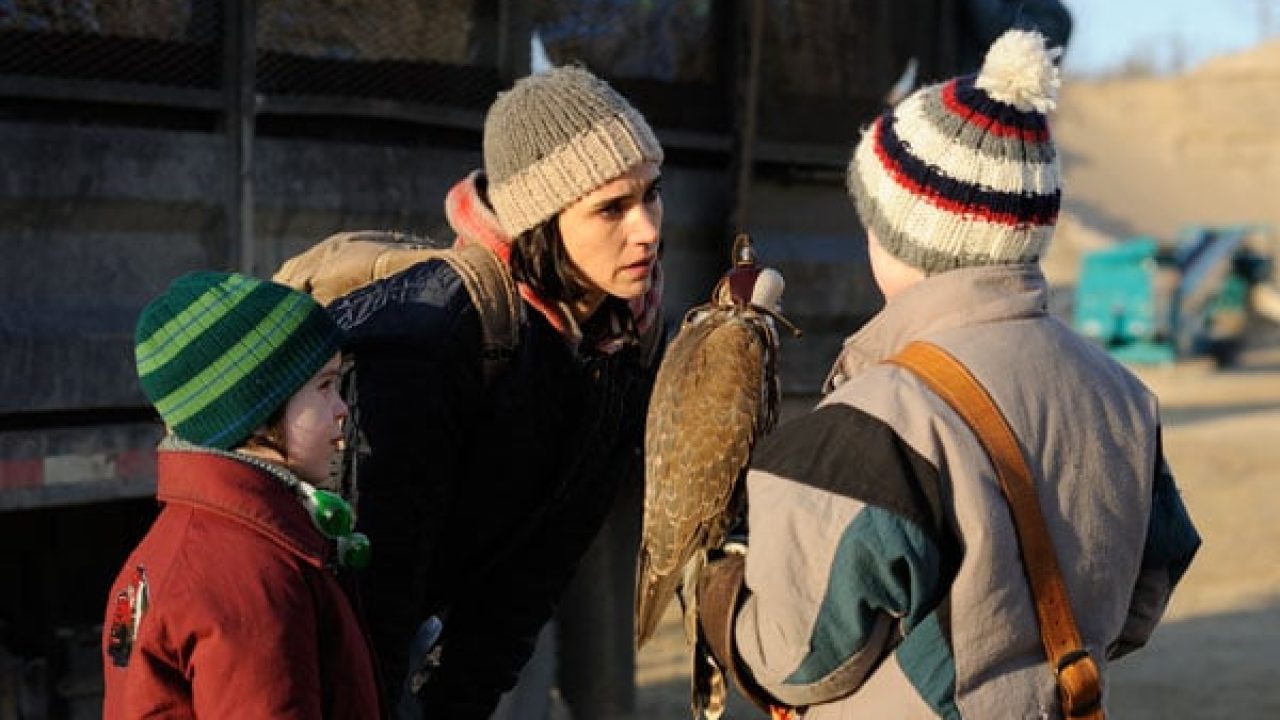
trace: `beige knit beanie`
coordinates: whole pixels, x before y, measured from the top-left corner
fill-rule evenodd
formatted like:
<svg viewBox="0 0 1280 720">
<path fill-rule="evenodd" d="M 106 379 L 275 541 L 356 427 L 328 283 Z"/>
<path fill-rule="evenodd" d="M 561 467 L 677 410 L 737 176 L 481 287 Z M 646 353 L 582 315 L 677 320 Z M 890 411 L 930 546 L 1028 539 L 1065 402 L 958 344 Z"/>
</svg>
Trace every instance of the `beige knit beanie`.
<svg viewBox="0 0 1280 720">
<path fill-rule="evenodd" d="M 1037 262 L 1047 248 L 1057 218 L 1061 196 L 1058 158 L 1045 114 L 1054 107 L 1060 78 L 1054 60 L 1061 51 L 1048 49 L 1040 33 L 1011 29 L 991 46 L 979 75 L 962 77 L 918 90 L 896 107 L 884 113 L 864 132 L 848 170 L 848 188 L 862 221 L 888 253 L 930 275 L 961 267 Z"/>
<path fill-rule="evenodd" d="M 542 223 L 603 184 L 614 179 L 646 161 L 661 163 L 664 153 L 647 121 L 618 92 L 583 68 L 567 66 L 523 78 L 496 99 L 486 116 L 483 145 L 489 200 L 507 235 L 512 238 Z"/>
</svg>

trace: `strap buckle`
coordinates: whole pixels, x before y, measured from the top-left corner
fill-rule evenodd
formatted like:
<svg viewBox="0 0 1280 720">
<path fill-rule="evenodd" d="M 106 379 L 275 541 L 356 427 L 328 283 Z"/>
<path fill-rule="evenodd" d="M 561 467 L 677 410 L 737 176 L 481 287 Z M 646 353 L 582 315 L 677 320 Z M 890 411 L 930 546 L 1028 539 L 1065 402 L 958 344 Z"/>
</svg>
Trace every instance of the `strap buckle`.
<svg viewBox="0 0 1280 720">
<path fill-rule="evenodd" d="M 1055 675 L 1060 677 L 1064 671 L 1073 665 L 1085 659 L 1092 659 L 1089 653 L 1086 649 L 1080 648 L 1066 653 L 1059 659 L 1055 668 Z"/>
<path fill-rule="evenodd" d="M 1055 677 L 1063 698 L 1063 709 L 1067 717 L 1085 717 L 1094 713 L 1100 708 L 1102 696 L 1100 685 L 1100 673 L 1094 660 L 1086 649 L 1079 648 L 1061 655 L 1054 668 Z M 1074 678 L 1077 682 L 1064 683 L 1064 674 L 1081 662 L 1085 663 L 1083 677 Z"/>
</svg>

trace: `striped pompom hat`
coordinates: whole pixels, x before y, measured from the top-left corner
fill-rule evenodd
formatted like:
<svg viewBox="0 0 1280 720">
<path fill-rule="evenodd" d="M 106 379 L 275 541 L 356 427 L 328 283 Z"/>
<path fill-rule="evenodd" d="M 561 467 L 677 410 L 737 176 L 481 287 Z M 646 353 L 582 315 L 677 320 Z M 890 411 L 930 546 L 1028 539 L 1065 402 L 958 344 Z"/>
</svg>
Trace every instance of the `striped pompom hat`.
<svg viewBox="0 0 1280 720">
<path fill-rule="evenodd" d="M 1045 114 L 1055 107 L 1059 78 L 1055 60 L 1061 51 L 1047 49 L 1042 34 L 1024 30 L 1009 30 L 990 47 L 979 75 L 967 76 L 920 89 L 875 120 L 861 138 L 848 170 L 848 187 L 862 221 L 888 253 L 930 275 L 962 267 L 1037 262 L 1046 250 L 1057 218 L 1061 198 L 1058 156 L 1051 140 Z"/>
<path fill-rule="evenodd" d="M 278 284 L 232 273 L 203 271 L 183 275 L 143 310 L 135 332 L 137 370 L 141 387 L 173 434 L 188 442 L 224 450 L 236 447 L 290 399 L 338 351 L 342 333 L 326 312 L 311 297 Z"/>
</svg>

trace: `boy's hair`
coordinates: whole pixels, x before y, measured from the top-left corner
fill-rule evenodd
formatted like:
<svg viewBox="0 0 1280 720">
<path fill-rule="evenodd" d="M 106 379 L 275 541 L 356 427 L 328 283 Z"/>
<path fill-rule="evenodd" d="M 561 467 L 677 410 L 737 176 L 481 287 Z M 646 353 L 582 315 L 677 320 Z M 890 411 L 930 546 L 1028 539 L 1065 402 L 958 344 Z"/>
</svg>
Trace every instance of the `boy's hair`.
<svg viewBox="0 0 1280 720">
<path fill-rule="evenodd" d="M 183 275 L 142 310 L 135 334 L 135 353 L 140 386 L 175 436 L 195 444 L 226 450 L 236 447 L 277 411 L 340 349 L 341 329 L 311 297 L 278 284 L 238 274 L 206 271 Z"/>
<path fill-rule="evenodd" d="M 241 448 L 267 450 L 277 453 L 282 457 L 287 458 L 283 429 L 284 421 L 285 405 L 281 405 L 233 449 Z"/>
</svg>

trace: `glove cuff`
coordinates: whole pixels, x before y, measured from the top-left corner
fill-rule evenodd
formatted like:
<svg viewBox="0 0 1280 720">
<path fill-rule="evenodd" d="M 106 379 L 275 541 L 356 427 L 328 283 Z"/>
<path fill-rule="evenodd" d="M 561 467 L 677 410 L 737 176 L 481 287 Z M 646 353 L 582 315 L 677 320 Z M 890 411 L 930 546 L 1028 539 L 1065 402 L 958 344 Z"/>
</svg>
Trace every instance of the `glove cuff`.
<svg viewBox="0 0 1280 720">
<path fill-rule="evenodd" d="M 706 566 L 699 577 L 697 590 L 699 628 L 705 642 L 720 666 L 726 669 L 743 695 L 766 714 L 770 714 L 778 704 L 754 679 L 738 658 L 733 646 L 733 635 L 737 612 L 746 595 L 742 591 L 745 573 L 745 554 L 730 553 Z"/>
</svg>

